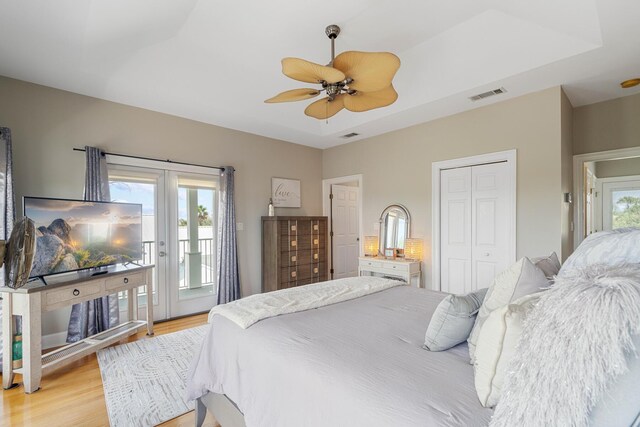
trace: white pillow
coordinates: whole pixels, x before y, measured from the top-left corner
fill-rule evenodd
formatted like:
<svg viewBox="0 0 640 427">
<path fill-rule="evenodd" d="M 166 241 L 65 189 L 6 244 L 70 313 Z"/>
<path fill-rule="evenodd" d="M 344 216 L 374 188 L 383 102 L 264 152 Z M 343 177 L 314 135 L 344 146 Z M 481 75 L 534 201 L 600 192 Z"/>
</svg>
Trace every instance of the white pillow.
<svg viewBox="0 0 640 427">
<path fill-rule="evenodd" d="M 441 351 L 446 350 L 467 340 L 475 322 L 476 315 L 484 299 L 487 289 L 486 288 L 464 295 L 448 295 L 440 302 L 433 314 L 429 323 L 425 336 L 424 348 L 430 351 Z"/>
<path fill-rule="evenodd" d="M 640 229 L 627 228 L 608 231 L 598 232 L 590 235 L 585 239 L 565 262 L 560 270 L 558 276 L 564 277 L 569 271 L 596 264 L 603 264 L 611 266 L 630 263 L 635 264 L 640 263 Z"/>
<path fill-rule="evenodd" d="M 533 264 L 530 259 L 526 257 L 521 259 L 504 271 L 498 274 L 491 285 L 477 316 L 473 329 L 468 340 L 470 357 L 470 364 L 474 363 L 474 357 L 475 349 L 479 333 L 483 323 L 492 311 L 502 307 L 523 296 L 538 292 L 549 286 L 547 279 L 544 272 Z"/>
<path fill-rule="evenodd" d="M 475 353 L 474 374 L 474 379 L 476 391 L 481 403 L 484 407 L 494 407 L 499 401 L 509 365 L 516 352 L 516 347 L 523 329 L 523 323 L 528 313 L 535 305 L 542 292 L 522 297 L 512 303 L 491 312 L 484 323 L 480 332 Z"/>
<path fill-rule="evenodd" d="M 548 279 L 552 278 L 558 274 L 561 267 L 559 259 L 556 253 L 552 252 L 548 257 L 542 257 L 532 258 L 531 261 L 539 268 L 543 271 Z"/>
</svg>

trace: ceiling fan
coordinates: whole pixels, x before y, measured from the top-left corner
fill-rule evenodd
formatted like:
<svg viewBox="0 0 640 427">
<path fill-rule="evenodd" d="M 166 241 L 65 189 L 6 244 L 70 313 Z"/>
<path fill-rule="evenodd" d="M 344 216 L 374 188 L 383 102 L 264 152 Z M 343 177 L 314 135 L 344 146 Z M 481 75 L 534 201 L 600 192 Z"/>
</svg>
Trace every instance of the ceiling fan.
<svg viewBox="0 0 640 427">
<path fill-rule="evenodd" d="M 282 63 L 282 73 L 289 77 L 302 82 L 321 84 L 322 88 L 303 88 L 286 91 L 264 101 L 268 103 L 299 101 L 313 98 L 326 91 L 327 97 L 309 104 L 305 110 L 305 115 L 318 119 L 326 119 L 333 116 L 344 108 L 354 112 L 362 112 L 390 105 L 396 101 L 398 96 L 392 84 L 392 80 L 400 65 L 400 59 L 390 52 L 370 52 L 346 51 L 335 57 L 335 40 L 341 31 L 337 25 L 329 25 L 324 31 L 331 41 L 331 60 L 327 66 L 296 58 L 283 58 Z"/>
</svg>

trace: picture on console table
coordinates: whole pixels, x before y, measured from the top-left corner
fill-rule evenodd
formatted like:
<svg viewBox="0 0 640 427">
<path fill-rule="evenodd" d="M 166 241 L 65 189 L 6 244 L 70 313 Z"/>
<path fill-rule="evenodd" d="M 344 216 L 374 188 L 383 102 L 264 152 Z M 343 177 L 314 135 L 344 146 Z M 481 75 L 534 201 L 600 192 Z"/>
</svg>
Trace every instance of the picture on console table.
<svg viewBox="0 0 640 427">
<path fill-rule="evenodd" d="M 37 277 L 134 261 L 142 259 L 142 204 L 100 202 L 91 202 L 76 200 L 25 197 L 23 201 L 24 205 L 24 214 L 36 223 L 36 253 L 30 277 Z"/>
</svg>

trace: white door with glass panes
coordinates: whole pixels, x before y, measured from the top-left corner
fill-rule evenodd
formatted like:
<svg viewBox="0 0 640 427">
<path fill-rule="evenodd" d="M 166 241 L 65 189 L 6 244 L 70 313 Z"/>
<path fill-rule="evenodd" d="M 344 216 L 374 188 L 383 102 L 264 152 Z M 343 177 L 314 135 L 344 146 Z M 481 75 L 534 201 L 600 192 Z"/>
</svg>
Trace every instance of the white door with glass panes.
<svg viewBox="0 0 640 427">
<path fill-rule="evenodd" d="M 136 261 L 143 264 L 155 264 L 153 275 L 153 282 L 154 320 L 162 320 L 168 317 L 166 309 L 166 294 L 164 290 L 166 285 L 166 258 L 162 256 L 166 248 L 166 210 L 162 208 L 165 204 L 165 171 L 132 167 L 109 165 L 109 181 L 111 201 L 142 204 L 142 227 L 143 259 Z M 139 316 L 143 316 L 149 295 L 148 288 L 137 288 Z M 123 320 L 127 314 L 127 293 L 122 291 L 119 295 L 120 315 Z"/>
<path fill-rule="evenodd" d="M 169 311 L 173 317 L 208 311 L 216 304 L 217 280 L 216 260 L 217 252 L 217 224 L 218 176 L 177 172 L 170 172 L 168 179 L 172 203 L 169 218 L 169 242 L 175 249 L 169 255 L 170 275 L 172 280 L 169 284 Z"/>
<path fill-rule="evenodd" d="M 218 173 L 204 173 L 208 169 L 193 167 L 198 173 L 190 172 L 187 167 L 178 166 L 179 171 L 146 166 L 128 166 L 109 164 L 109 175 L 112 201 L 139 203 L 143 204 L 143 259 L 139 261 L 148 264 L 155 264 L 153 294 L 155 320 L 166 319 L 210 310 L 216 304 L 216 265 L 217 195 Z M 144 307 L 147 302 L 147 289 L 140 289 L 138 297 L 139 307 Z M 126 308 L 126 293 L 120 296 L 121 308 Z M 153 162 L 151 166 L 165 166 L 158 162 Z"/>
<path fill-rule="evenodd" d="M 602 230 L 611 230 L 630 227 L 640 227 L 640 176 L 629 176 L 627 177 L 605 178 L 600 180 L 599 185 L 601 197 L 602 213 Z"/>
</svg>

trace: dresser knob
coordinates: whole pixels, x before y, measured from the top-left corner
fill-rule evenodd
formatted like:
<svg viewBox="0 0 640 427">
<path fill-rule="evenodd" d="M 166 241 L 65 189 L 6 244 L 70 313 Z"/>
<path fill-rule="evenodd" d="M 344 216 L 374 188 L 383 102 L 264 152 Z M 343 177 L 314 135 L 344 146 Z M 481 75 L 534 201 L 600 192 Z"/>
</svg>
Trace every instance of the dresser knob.
<svg viewBox="0 0 640 427">
<path fill-rule="evenodd" d="M 293 247 L 297 246 L 297 242 L 294 240 L 295 241 L 291 241 L 291 246 Z"/>
<path fill-rule="evenodd" d="M 314 245 L 318 245 L 319 244 L 319 240 L 318 239 L 314 239 Z"/>
<path fill-rule="evenodd" d="M 317 269 L 319 268 L 314 268 L 314 274 L 317 274 L 319 270 Z"/>
<path fill-rule="evenodd" d="M 314 255 L 314 259 L 318 259 L 318 255 L 316 252 Z"/>
<path fill-rule="evenodd" d="M 292 256 L 291 258 L 291 262 L 295 263 L 297 261 L 297 257 L 296 256 Z"/>
<path fill-rule="evenodd" d="M 123 280 L 125 284 L 128 284 L 129 283 L 129 279 L 125 277 L 124 280 Z"/>
<path fill-rule="evenodd" d="M 73 291 L 73 295 L 75 296 L 79 296 L 80 295 L 80 291 L 78 289 L 74 289 Z"/>
<path fill-rule="evenodd" d="M 298 275 L 297 274 L 294 270 L 292 273 L 291 271 L 291 277 L 294 278 Z"/>
</svg>

